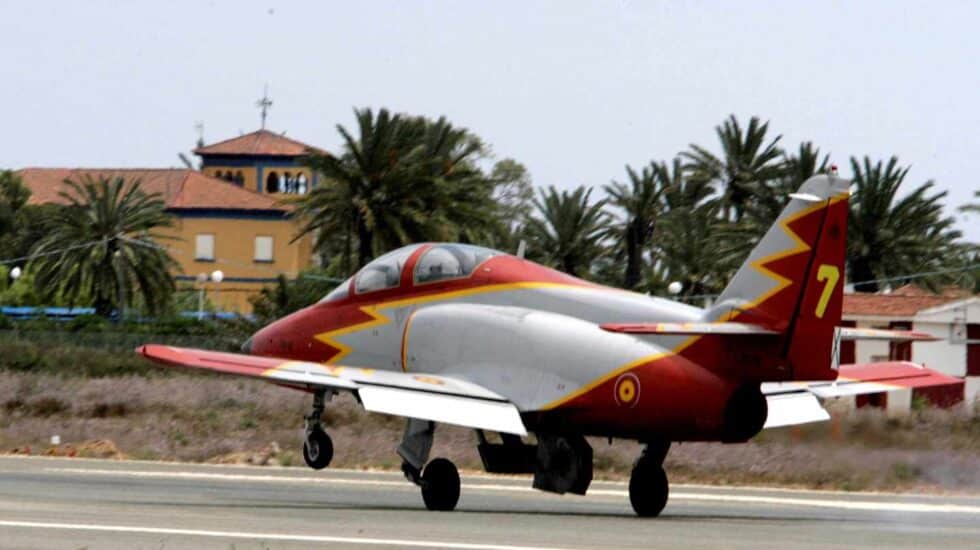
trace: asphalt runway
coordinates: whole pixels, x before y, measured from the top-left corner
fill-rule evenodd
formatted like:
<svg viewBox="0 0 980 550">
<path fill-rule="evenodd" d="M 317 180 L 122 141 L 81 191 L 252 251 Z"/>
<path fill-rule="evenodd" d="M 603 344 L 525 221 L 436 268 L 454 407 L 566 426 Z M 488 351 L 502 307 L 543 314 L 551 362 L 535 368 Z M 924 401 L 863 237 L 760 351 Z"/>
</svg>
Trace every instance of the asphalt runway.
<svg viewBox="0 0 980 550">
<path fill-rule="evenodd" d="M 586 497 L 552 495 L 530 490 L 530 479 L 464 475 L 461 501 L 456 512 L 426 512 L 417 489 L 397 474 L 332 470 L 318 472 L 297 468 L 267 468 L 0 456 L 0 548 L 146 549 L 199 548 L 247 549 L 300 548 L 439 548 L 467 550 L 539 550 L 547 548 L 761 548 L 854 547 L 977 548 L 980 543 L 980 498 L 675 486 L 663 516 L 654 520 L 634 518 L 622 483 L 595 482 Z"/>
</svg>

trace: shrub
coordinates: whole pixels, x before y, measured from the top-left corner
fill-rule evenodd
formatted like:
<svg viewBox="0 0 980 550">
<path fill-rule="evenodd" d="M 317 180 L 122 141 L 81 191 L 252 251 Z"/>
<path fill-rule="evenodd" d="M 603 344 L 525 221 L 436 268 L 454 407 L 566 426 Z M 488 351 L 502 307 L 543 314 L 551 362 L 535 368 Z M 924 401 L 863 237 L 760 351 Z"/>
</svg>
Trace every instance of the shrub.
<svg viewBox="0 0 980 550">
<path fill-rule="evenodd" d="M 93 406 L 90 411 L 90 416 L 96 418 L 121 417 L 125 417 L 128 412 L 128 408 L 126 404 L 122 402 L 115 402 L 111 403 L 101 402 Z"/>
<path fill-rule="evenodd" d="M 103 332 L 108 326 L 108 321 L 104 318 L 100 316 L 92 314 L 79 315 L 65 324 L 65 328 L 71 332 L 77 332 L 81 331 L 92 332 Z"/>
<path fill-rule="evenodd" d="M 59 399 L 51 397 L 43 397 L 31 403 L 30 407 L 33 414 L 37 416 L 41 416 L 46 417 L 63 412 L 69 409 L 69 405 L 65 402 Z"/>
</svg>

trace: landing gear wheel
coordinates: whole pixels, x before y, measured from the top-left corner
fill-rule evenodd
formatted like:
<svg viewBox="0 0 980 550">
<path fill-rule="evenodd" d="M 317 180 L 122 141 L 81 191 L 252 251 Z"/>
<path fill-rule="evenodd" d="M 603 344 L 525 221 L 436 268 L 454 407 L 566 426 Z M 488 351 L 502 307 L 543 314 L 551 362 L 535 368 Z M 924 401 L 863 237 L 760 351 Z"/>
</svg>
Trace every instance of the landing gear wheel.
<svg viewBox="0 0 980 550">
<path fill-rule="evenodd" d="M 444 458 L 435 458 L 426 465 L 421 477 L 421 490 L 424 503 L 429 510 L 438 511 L 451 511 L 455 509 L 460 495 L 460 479 L 456 466 L 450 461 Z"/>
<path fill-rule="evenodd" d="M 323 429 L 318 427 L 312 430 L 304 443 L 303 450 L 304 459 L 307 465 L 314 469 L 323 469 L 329 465 L 333 456 L 333 446 L 331 438 Z"/>
<path fill-rule="evenodd" d="M 668 480 L 662 465 L 652 460 L 645 460 L 641 458 L 634 467 L 631 476 L 629 486 L 629 495 L 631 504 L 636 514 L 641 517 L 655 517 L 659 515 L 667 503 L 669 491 Z"/>
</svg>

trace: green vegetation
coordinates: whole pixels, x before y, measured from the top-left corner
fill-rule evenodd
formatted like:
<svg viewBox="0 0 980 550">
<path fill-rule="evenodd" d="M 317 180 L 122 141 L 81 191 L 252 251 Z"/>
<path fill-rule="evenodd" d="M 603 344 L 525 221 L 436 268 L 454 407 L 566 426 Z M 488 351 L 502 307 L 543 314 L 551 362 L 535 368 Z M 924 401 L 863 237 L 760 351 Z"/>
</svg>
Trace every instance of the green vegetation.
<svg viewBox="0 0 980 550">
<path fill-rule="evenodd" d="M 316 232 L 327 275 L 344 279 L 373 257 L 399 246 L 424 240 L 458 240 L 513 250 L 525 239 L 529 257 L 587 279 L 641 291 L 662 292 L 670 281 L 682 282 L 682 298 L 718 293 L 805 179 L 830 170 L 830 157 L 809 141 L 784 150 L 781 136 L 772 133 L 769 123 L 753 116 L 745 126 L 733 115 L 716 128 L 717 149 L 694 144 L 668 162 L 655 160 L 639 168 L 626 166 L 626 182 L 613 181 L 603 187 L 604 198 L 585 185 L 561 192 L 552 185 L 535 193 L 524 167 L 507 158 L 484 170 L 492 155 L 479 137 L 442 119 L 436 120 L 367 109 L 355 111 L 358 125 L 356 134 L 337 126 L 345 144 L 337 156 L 315 154 L 310 162 L 325 183 L 298 203 L 304 232 Z M 851 202 L 848 259 L 848 280 L 861 283 L 858 290 L 878 290 L 881 278 L 894 287 L 908 282 L 902 275 L 940 271 L 921 280 L 933 289 L 946 284 L 979 285 L 980 270 L 965 269 L 978 262 L 977 246 L 963 243 L 951 217 L 943 215 L 944 193 L 933 193 L 931 181 L 909 190 L 903 187 L 908 170 L 894 157 L 885 162 L 850 158 L 856 190 Z M 290 284 L 279 285 L 285 293 L 268 302 L 289 303 Z M 297 297 L 311 285 L 294 284 Z"/>
<path fill-rule="evenodd" d="M 899 190 L 907 175 L 909 168 L 900 166 L 897 158 L 893 157 L 885 164 L 866 157 L 861 161 L 851 158 L 855 193 L 851 200 L 852 215 L 848 229 L 848 270 L 852 280 L 857 281 L 856 290 L 876 292 L 880 286 L 874 279 L 896 277 L 911 272 L 929 272 L 948 268 L 951 259 L 955 260 L 963 255 L 957 242 L 962 233 L 953 229 L 954 219 L 943 215 L 943 200 L 948 192 L 930 193 L 935 183 L 928 181 L 899 198 Z"/>
<path fill-rule="evenodd" d="M 474 133 L 448 121 L 381 110 L 355 109 L 356 129 L 337 126 L 343 144 L 335 154 L 313 151 L 308 161 L 322 183 L 295 203 L 301 234 L 314 233 L 322 266 L 293 280 L 282 279 L 253 300 L 259 321 L 268 321 L 313 302 L 373 258 L 399 246 L 422 241 L 462 241 L 513 251 L 525 240 L 528 257 L 586 279 L 645 292 L 663 293 L 671 281 L 682 283 L 681 299 L 697 300 L 720 291 L 802 182 L 831 168 L 830 157 L 809 141 L 784 150 L 782 137 L 771 130 L 769 123 L 754 116 L 744 125 L 733 114 L 715 128 L 715 147 L 692 144 L 668 161 L 654 160 L 640 167 L 625 166 L 626 178 L 603 185 L 599 194 L 588 185 L 561 191 L 553 185 L 535 190 L 525 166 L 512 159 L 495 160 L 490 146 Z M 11 171 L 0 171 L 0 300 L 3 305 L 90 305 L 103 318 L 113 311 L 159 315 L 182 307 L 172 275 L 177 267 L 153 231 L 171 224 L 160 197 L 142 193 L 139 182 L 119 179 L 68 183 L 64 205 L 29 205 L 30 194 Z M 965 242 L 944 210 L 945 192 L 935 192 L 932 180 L 910 189 L 905 184 L 909 169 L 894 156 L 886 161 L 852 157 L 850 163 L 855 193 L 851 200 L 846 275 L 858 290 L 871 291 L 915 281 L 936 289 L 949 283 L 980 290 L 980 248 Z M 9 269 L 24 265 L 21 277 L 11 282 Z M 980 204 L 964 205 L 963 212 L 980 212 Z M 928 273 L 910 280 L 906 275 Z"/>
<path fill-rule="evenodd" d="M 35 286 L 42 299 L 48 300 L 58 295 L 72 304 L 91 304 L 99 315 L 105 316 L 114 310 L 125 310 L 139 298 L 151 314 L 163 311 L 176 287 L 171 273 L 178 267 L 167 251 L 156 243 L 163 238 L 151 231 L 173 224 L 158 193 L 149 195 L 142 192 L 139 181 L 130 182 L 122 178 L 94 180 L 87 176 L 82 182 L 66 181 L 69 190 L 59 193 L 67 203 L 48 229 L 48 233 L 32 250 L 28 270 L 35 277 Z"/>
<path fill-rule="evenodd" d="M 337 260 L 345 273 L 350 273 L 384 251 L 417 241 L 436 240 L 487 242 L 501 229 L 501 211 L 493 197 L 496 188 L 523 178 L 523 170 L 512 161 L 487 175 L 479 166 L 489 155 L 489 148 L 468 130 L 454 126 L 444 118 L 436 120 L 390 113 L 384 108 L 375 114 L 371 109 L 355 110 L 358 127 L 356 136 L 342 126 L 337 127 L 345 145 L 337 154 L 313 154 L 309 164 L 322 175 L 322 184 L 300 201 L 298 213 L 305 221 L 302 232 L 318 232 L 318 248 L 324 257 Z"/>
</svg>

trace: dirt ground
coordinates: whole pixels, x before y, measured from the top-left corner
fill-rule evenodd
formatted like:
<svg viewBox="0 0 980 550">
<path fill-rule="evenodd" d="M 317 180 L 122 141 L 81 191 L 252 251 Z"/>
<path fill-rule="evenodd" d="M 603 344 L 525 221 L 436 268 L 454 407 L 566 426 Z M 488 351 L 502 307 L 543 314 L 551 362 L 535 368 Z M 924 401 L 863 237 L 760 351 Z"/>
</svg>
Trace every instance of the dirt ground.
<svg viewBox="0 0 980 550">
<path fill-rule="evenodd" d="M 203 462 L 230 462 L 302 467 L 302 418 L 312 400 L 308 395 L 255 381 L 190 375 L 160 377 L 130 376 L 89 378 L 0 371 L 0 451 L 10 452 Z M 903 490 L 974 493 L 980 490 L 980 410 L 962 407 L 954 410 L 923 409 L 901 419 L 888 419 L 880 410 L 833 410 L 833 422 L 766 431 L 749 443 L 734 445 L 698 443 L 674 444 L 665 465 L 673 481 L 718 484 L 762 484 L 850 490 Z M 335 445 L 334 466 L 358 468 L 398 468 L 400 462 L 394 452 L 404 424 L 401 419 L 363 412 L 349 396 L 339 396 L 329 404 L 325 420 Z M 594 439 L 596 478 L 625 478 L 641 448 L 635 442 Z M 440 425 L 432 456 L 447 456 L 464 469 L 481 470 L 473 431 Z M 60 438 L 60 445 L 51 446 L 52 435 Z"/>
</svg>

